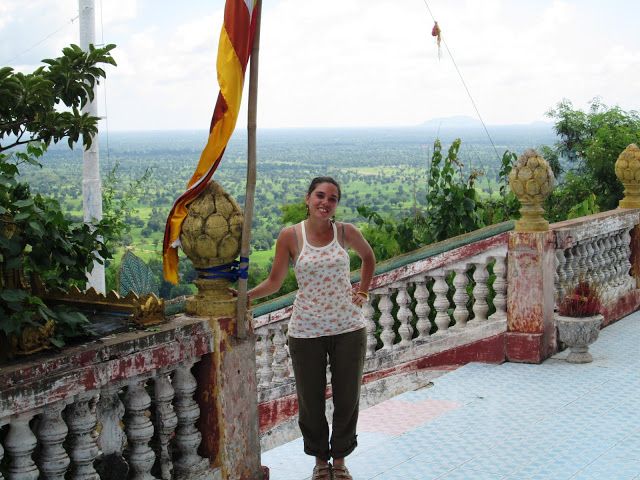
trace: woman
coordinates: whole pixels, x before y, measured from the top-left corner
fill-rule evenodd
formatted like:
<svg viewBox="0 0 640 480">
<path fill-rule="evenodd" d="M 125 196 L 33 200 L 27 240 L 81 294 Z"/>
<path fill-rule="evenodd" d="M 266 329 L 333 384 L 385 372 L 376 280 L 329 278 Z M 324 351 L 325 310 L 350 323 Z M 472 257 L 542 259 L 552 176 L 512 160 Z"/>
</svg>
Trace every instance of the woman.
<svg viewBox="0 0 640 480">
<path fill-rule="evenodd" d="M 343 480 L 352 479 L 343 459 L 355 449 L 360 388 L 366 347 L 366 331 L 361 306 L 368 298 L 368 292 L 375 266 L 375 257 L 370 246 L 356 227 L 350 224 L 336 223 L 333 218 L 341 196 L 340 185 L 331 177 L 317 177 L 312 180 L 305 201 L 308 213 L 307 220 L 282 230 L 277 240 L 273 265 L 268 278 L 247 293 L 250 300 L 269 295 L 279 290 L 287 273 L 289 262 L 293 263 L 299 289 L 294 303 L 288 331 L 288 343 L 293 365 L 299 408 L 299 424 L 304 440 L 304 452 L 317 458 L 311 479 L 320 480 L 333 478 Z M 325 397 L 327 356 L 331 371 L 334 409 L 331 438 L 325 415 Z M 352 290 L 349 277 L 349 256 L 345 248 L 352 248 L 362 260 L 361 281 L 357 291 Z M 332 457 L 333 465 L 328 462 Z"/>
</svg>

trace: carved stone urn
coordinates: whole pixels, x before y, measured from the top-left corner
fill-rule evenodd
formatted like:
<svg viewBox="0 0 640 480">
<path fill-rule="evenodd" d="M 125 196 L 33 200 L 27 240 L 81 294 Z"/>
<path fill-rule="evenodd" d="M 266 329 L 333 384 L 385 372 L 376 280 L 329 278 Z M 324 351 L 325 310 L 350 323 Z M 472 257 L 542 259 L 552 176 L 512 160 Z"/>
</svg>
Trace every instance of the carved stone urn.
<svg viewBox="0 0 640 480">
<path fill-rule="evenodd" d="M 515 230 L 528 232 L 545 231 L 549 230 L 549 224 L 543 217 L 544 211 L 542 204 L 553 188 L 555 181 L 553 173 L 546 160 L 533 149 L 527 149 L 518 159 L 516 164 L 509 175 L 509 183 L 512 190 L 522 204 L 520 211 L 521 219 L 515 222 Z"/>
<path fill-rule="evenodd" d="M 594 316 L 584 317 L 572 317 L 556 315 L 556 323 L 558 330 L 559 340 L 566 345 L 571 350 L 565 360 L 570 363 L 590 363 L 593 359 L 591 353 L 588 352 L 589 345 L 596 341 L 598 337 L 603 316 L 599 314 Z"/>
<path fill-rule="evenodd" d="M 188 213 L 183 223 L 180 238 L 183 249 L 199 273 L 199 277 L 195 282 L 199 292 L 194 296 L 186 300 L 186 312 L 193 315 L 223 317 L 234 316 L 236 308 L 236 301 L 229 292 L 230 280 L 221 276 L 217 279 L 218 273 L 211 271 L 211 267 L 220 267 L 232 263 L 240 253 L 240 242 L 243 219 L 243 213 L 234 199 L 216 181 L 211 181 L 205 189 L 188 207 Z"/>
<path fill-rule="evenodd" d="M 615 164 L 615 174 L 624 186 L 624 197 L 619 203 L 619 208 L 640 208 L 640 148 L 635 144 L 630 144 L 619 156 Z"/>
</svg>

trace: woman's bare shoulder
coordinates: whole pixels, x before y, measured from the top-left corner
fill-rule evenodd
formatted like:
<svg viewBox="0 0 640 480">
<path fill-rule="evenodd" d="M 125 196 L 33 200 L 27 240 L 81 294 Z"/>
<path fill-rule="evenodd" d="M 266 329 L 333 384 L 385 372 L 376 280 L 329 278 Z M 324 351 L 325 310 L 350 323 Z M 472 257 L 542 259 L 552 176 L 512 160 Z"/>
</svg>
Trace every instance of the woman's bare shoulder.
<svg viewBox="0 0 640 480">
<path fill-rule="evenodd" d="M 279 232 L 278 241 L 282 242 L 283 245 L 290 246 L 296 246 L 296 238 L 295 225 L 291 226 L 285 227 Z"/>
<path fill-rule="evenodd" d="M 360 231 L 357 226 L 351 223 L 342 222 L 339 224 L 340 228 L 344 228 L 345 236 L 349 237 L 350 235 L 359 234 L 360 234 Z"/>
</svg>

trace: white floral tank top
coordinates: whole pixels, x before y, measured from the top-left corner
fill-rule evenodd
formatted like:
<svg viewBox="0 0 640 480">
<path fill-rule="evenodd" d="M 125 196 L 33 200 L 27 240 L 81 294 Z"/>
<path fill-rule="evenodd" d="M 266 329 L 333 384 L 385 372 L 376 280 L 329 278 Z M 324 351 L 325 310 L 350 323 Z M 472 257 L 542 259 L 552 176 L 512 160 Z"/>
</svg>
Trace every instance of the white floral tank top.
<svg viewBox="0 0 640 480">
<path fill-rule="evenodd" d="M 312 247 L 307 241 L 304 220 L 301 226 L 303 245 L 294 267 L 295 273 L 299 288 L 293 305 L 293 309 L 289 324 L 288 335 L 295 338 L 312 338 L 339 334 L 353 331 L 366 327 L 361 308 L 352 302 L 350 275 L 349 255 L 337 240 L 337 227 L 333 224 L 333 241 L 324 247 Z"/>
</svg>

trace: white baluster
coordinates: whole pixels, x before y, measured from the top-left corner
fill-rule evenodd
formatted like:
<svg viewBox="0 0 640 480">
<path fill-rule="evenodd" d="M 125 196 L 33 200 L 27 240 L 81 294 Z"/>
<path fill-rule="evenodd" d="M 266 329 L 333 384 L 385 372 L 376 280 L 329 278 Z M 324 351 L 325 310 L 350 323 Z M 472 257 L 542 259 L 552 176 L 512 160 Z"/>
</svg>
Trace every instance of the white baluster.
<svg viewBox="0 0 640 480">
<path fill-rule="evenodd" d="M 41 448 L 38 464 L 40 469 L 42 478 L 49 480 L 63 480 L 70 463 L 70 459 L 62 445 L 65 440 L 68 432 L 68 428 L 62 417 L 62 412 L 66 405 L 64 402 L 58 402 L 47 405 L 44 409 L 38 429 L 37 435 Z"/>
<path fill-rule="evenodd" d="M 169 443 L 175 432 L 177 426 L 178 420 L 172 404 L 175 393 L 169 378 L 169 370 L 165 369 L 160 371 L 154 379 L 154 396 L 153 401 L 155 417 L 155 428 L 156 438 L 155 442 L 156 454 L 156 465 L 159 464 L 159 468 L 156 467 L 162 479 L 172 479 L 173 466 L 169 449 Z"/>
<path fill-rule="evenodd" d="M 260 366 L 259 371 L 260 387 L 268 387 L 271 383 L 273 376 L 273 372 L 271 368 L 272 359 L 271 350 L 270 330 L 268 326 L 265 326 L 260 333 L 262 339 L 260 342 L 261 355 L 259 361 Z"/>
<path fill-rule="evenodd" d="M 469 299 L 466 288 L 468 283 L 467 270 L 467 265 L 462 265 L 455 268 L 455 276 L 453 282 L 455 289 L 453 299 L 455 306 L 453 316 L 456 322 L 455 327 L 458 328 L 464 328 L 467 322 L 469 316 L 469 312 L 467 307 L 467 303 Z"/>
<path fill-rule="evenodd" d="M 491 320 L 506 320 L 507 296 L 506 298 L 507 286 L 507 281 L 506 277 L 507 271 L 506 262 L 506 258 L 500 256 L 495 258 L 495 262 L 493 272 L 496 277 L 493 284 L 495 295 L 493 301 L 496 311 L 488 318 Z M 564 258 L 563 252 L 561 250 L 560 252 Z"/>
<path fill-rule="evenodd" d="M 135 480 L 147 480 L 155 478 L 150 473 L 155 461 L 155 455 L 149 444 L 154 432 L 154 427 L 147 415 L 151 400 L 145 389 L 146 380 L 133 380 L 129 384 L 124 401 L 125 405 L 125 428 L 128 442 L 127 459 L 131 469 L 131 477 Z"/>
<path fill-rule="evenodd" d="M 399 307 L 397 314 L 397 317 L 400 323 L 398 329 L 398 333 L 401 339 L 398 346 L 403 347 L 407 347 L 411 345 L 411 341 L 413 334 L 413 328 L 411 324 L 413 317 L 412 311 L 407 307 L 410 303 L 410 297 L 407 291 L 407 282 L 399 282 L 392 285 L 393 288 L 397 288 L 398 292 L 396 298 L 396 302 Z"/>
<path fill-rule="evenodd" d="M 596 260 L 595 272 L 597 277 L 597 284 L 603 287 L 606 283 L 606 267 L 604 257 L 604 253 L 605 249 L 604 240 L 603 236 L 598 236 L 595 246 L 596 252 L 595 256 Z"/>
<path fill-rule="evenodd" d="M 393 343 L 395 339 L 395 334 L 393 330 L 394 323 L 394 319 L 391 313 L 393 306 L 391 299 L 391 291 L 387 288 L 380 289 L 376 289 L 376 293 L 380 296 L 378 307 L 381 313 L 379 322 L 382 327 L 381 338 L 383 345 L 382 350 L 389 350 L 393 349 Z"/>
<path fill-rule="evenodd" d="M 176 446 L 180 453 L 179 457 L 174 463 L 175 477 L 182 479 L 189 479 L 201 476 L 208 470 L 208 462 L 197 454 L 201 441 L 201 434 L 197 428 L 196 423 L 200 415 L 199 405 L 194 400 L 193 395 L 197 387 L 197 382 L 191 371 L 192 361 L 181 365 L 176 369 L 173 379 L 173 386 L 175 391 L 174 406 L 178 419 L 175 440 Z"/>
<path fill-rule="evenodd" d="M 573 247 L 565 250 L 566 255 L 565 272 L 565 293 L 569 290 L 574 286 L 575 282 L 575 274 L 576 276 L 575 267 L 576 261 L 575 257 L 573 253 Z"/>
<path fill-rule="evenodd" d="M 600 265 L 599 269 L 600 273 L 600 285 L 604 285 L 606 289 L 610 279 L 611 267 L 608 263 L 607 257 L 608 251 L 608 244 L 606 235 L 602 235 L 598 244 L 600 247 L 600 251 L 599 255 L 600 259 Z"/>
<path fill-rule="evenodd" d="M 2 444 L 0 441 L 0 466 L 2 463 L 2 461 L 4 457 L 4 449 Z M 2 430 L 2 429 L 4 426 L 3 420 L 0 420 L 0 435 Z M 4 475 L 3 477 L 1 470 L 0 472 L 0 480 L 4 480 Z"/>
<path fill-rule="evenodd" d="M 451 319 L 448 313 L 449 306 L 449 302 L 447 295 L 449 287 L 445 279 L 445 272 L 439 271 L 432 274 L 435 281 L 433 288 L 434 293 L 436 294 L 436 298 L 434 302 L 434 307 L 437 313 L 435 319 L 437 330 L 434 335 L 444 335 L 448 329 L 451 322 Z"/>
<path fill-rule="evenodd" d="M 594 275 L 594 256 L 595 250 L 593 247 L 593 240 L 590 240 L 585 243 L 585 266 L 586 272 L 585 277 L 588 282 L 592 284 L 594 283 L 595 276 Z"/>
<path fill-rule="evenodd" d="M 586 252 L 586 247 L 584 243 L 580 243 L 577 245 L 578 259 L 578 278 L 577 278 L 579 282 L 585 281 L 587 279 Z"/>
<path fill-rule="evenodd" d="M 98 422 L 101 426 L 97 443 L 100 450 L 104 456 L 113 455 L 121 456 L 126 441 L 126 437 L 122 427 L 122 421 L 125 412 L 125 408 L 119 396 L 120 385 L 111 385 L 102 389 L 100 393 L 100 398 L 97 405 L 97 418 Z"/>
<path fill-rule="evenodd" d="M 625 257 L 624 246 L 623 233 L 621 230 L 616 236 L 616 250 L 615 248 L 616 256 L 615 254 L 617 260 L 615 264 L 616 266 L 616 278 L 615 285 L 614 298 L 616 298 L 623 292 L 625 285 L 625 279 L 626 275 L 625 262 L 626 258 Z"/>
<path fill-rule="evenodd" d="M 429 318 L 430 308 L 428 304 L 429 292 L 426 286 L 426 279 L 423 275 L 415 278 L 416 289 L 414 293 L 414 297 L 417 304 L 415 309 L 418 320 L 416 324 L 416 328 L 419 334 L 416 340 L 426 340 L 429 336 L 431 325 Z"/>
<path fill-rule="evenodd" d="M 593 264 L 594 262 L 594 274 L 595 278 L 594 282 L 598 285 L 603 286 L 604 277 L 605 271 L 604 273 L 603 252 L 603 236 L 599 234 L 596 238 L 593 244 L 595 250 Z"/>
<path fill-rule="evenodd" d="M 554 294 L 554 300 L 556 307 L 560 302 L 564 295 L 564 278 L 563 280 L 564 272 L 564 265 L 565 261 L 564 252 L 562 249 L 556 249 L 555 252 L 556 268 L 554 276 L 555 291 Z M 494 284 L 494 290 L 495 288 L 495 282 Z"/>
<path fill-rule="evenodd" d="M 365 301 L 362 307 L 363 315 L 365 319 L 367 334 L 367 344 L 366 351 L 367 349 L 366 357 L 368 358 L 374 355 L 376 350 L 377 342 L 375 335 L 376 325 L 373 319 L 375 311 L 372 305 L 373 298 L 373 294 L 371 294 L 369 299 Z"/>
<path fill-rule="evenodd" d="M 289 321 L 287 319 L 283 324 L 283 330 L 285 338 L 285 350 L 287 358 L 287 370 L 286 375 L 287 379 L 293 379 L 293 363 L 289 349 L 288 336 Z"/>
<path fill-rule="evenodd" d="M 604 249 L 603 253 L 604 265 L 603 297 L 604 295 L 603 301 L 607 302 L 612 296 L 615 283 L 616 272 L 615 265 L 615 261 L 613 251 L 615 244 L 615 242 L 609 234 L 604 240 Z"/>
<path fill-rule="evenodd" d="M 623 287 L 621 294 L 626 293 L 634 288 L 635 288 L 635 281 L 630 274 L 630 270 L 632 266 L 630 261 L 631 251 L 630 242 L 631 244 L 631 239 L 630 230 L 624 228 L 621 238 L 622 243 L 621 248 L 622 253 L 623 279 Z"/>
<path fill-rule="evenodd" d="M 68 407 L 65 411 L 65 417 L 69 430 L 69 455 L 71 458 L 71 480 L 98 480 L 99 478 L 93 464 L 98 454 L 98 448 L 94 436 L 94 432 L 96 428 L 95 400 L 93 394 L 84 394 L 78 396 L 73 404 Z"/>
<path fill-rule="evenodd" d="M 37 480 L 39 477 L 39 472 L 37 467 L 32 458 L 33 453 L 37 444 L 37 440 L 30 428 L 29 423 L 35 413 L 30 413 L 16 416 L 11 419 L 9 430 L 5 440 L 5 447 L 11 459 L 8 476 L 9 480 Z"/>
<path fill-rule="evenodd" d="M 274 351 L 272 366 L 273 376 L 273 382 L 284 382 L 288 377 L 288 369 L 287 354 L 285 346 L 286 340 L 282 330 L 283 324 L 274 324 L 274 335 L 273 339 Z"/>
<path fill-rule="evenodd" d="M 473 305 L 474 319 L 471 321 L 475 324 L 487 320 L 487 315 L 489 307 L 486 300 L 489 290 L 487 286 L 488 272 L 485 263 L 475 263 L 476 268 L 473 275 L 473 278 L 476 284 L 473 290 L 474 301 Z"/>
<path fill-rule="evenodd" d="M 611 293 L 612 297 L 617 296 L 617 292 L 620 285 L 620 277 L 622 269 L 620 262 L 621 257 L 620 252 L 621 239 L 618 231 L 610 237 L 611 243 L 611 248 L 610 252 L 612 271 L 611 289 Z"/>
<path fill-rule="evenodd" d="M 574 245 L 571 250 L 573 255 L 572 264 L 572 268 L 574 273 L 573 282 L 574 280 L 574 285 L 578 283 L 581 279 L 581 266 L 580 268 L 581 259 L 580 250 L 578 245 Z"/>
<path fill-rule="evenodd" d="M 289 379 L 293 378 L 293 365 L 288 342 L 288 332 L 285 336 L 286 339 L 287 337 L 287 343 L 286 341 L 285 349 L 287 357 L 287 365 L 286 378 Z"/>
</svg>

